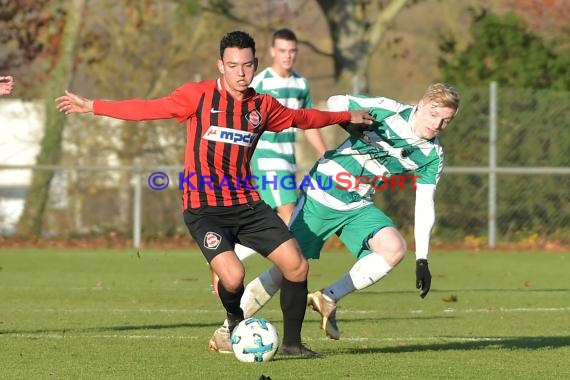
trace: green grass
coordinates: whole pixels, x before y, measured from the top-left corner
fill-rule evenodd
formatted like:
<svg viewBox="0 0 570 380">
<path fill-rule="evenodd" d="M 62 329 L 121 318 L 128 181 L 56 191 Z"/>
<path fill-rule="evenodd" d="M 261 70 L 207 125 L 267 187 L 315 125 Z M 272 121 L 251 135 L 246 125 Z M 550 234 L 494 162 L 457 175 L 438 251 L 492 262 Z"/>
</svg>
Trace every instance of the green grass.
<svg viewBox="0 0 570 380">
<path fill-rule="evenodd" d="M 434 287 L 426 299 L 420 299 L 414 287 L 414 261 L 411 255 L 382 282 L 342 300 L 337 315 L 342 333 L 341 341 L 329 341 L 322 333 L 316 313 L 308 310 L 302 335 L 309 346 L 325 355 L 324 359 L 308 360 L 277 358 L 271 362 L 259 364 L 240 363 L 231 355 L 216 354 L 207 349 L 207 341 L 224 316 L 219 300 L 210 294 L 209 271 L 200 253 L 194 250 L 142 250 L 139 257 L 135 250 L 101 250 L 1 249 L 0 254 L 0 379 L 257 379 L 263 374 L 279 379 L 565 379 L 570 378 L 570 254 L 530 252 L 504 253 L 433 252 L 430 258 Z M 336 279 L 353 264 L 351 255 L 340 252 L 325 252 L 321 261 L 311 263 L 309 287 L 315 290 Z M 260 314 L 282 328 L 278 299 L 274 299 Z M 247 262 L 248 280 L 267 266 L 266 261 L 256 257 Z"/>
</svg>

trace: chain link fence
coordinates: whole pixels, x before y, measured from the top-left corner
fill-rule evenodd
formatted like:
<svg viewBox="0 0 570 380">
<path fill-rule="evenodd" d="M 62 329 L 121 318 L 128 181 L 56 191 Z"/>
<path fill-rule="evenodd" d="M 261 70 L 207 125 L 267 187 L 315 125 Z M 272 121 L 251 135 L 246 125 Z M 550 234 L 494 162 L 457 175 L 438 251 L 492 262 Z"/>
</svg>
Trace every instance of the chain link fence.
<svg viewBox="0 0 570 380">
<path fill-rule="evenodd" d="M 436 194 L 437 223 L 433 235 L 433 241 L 445 243 L 455 242 L 494 246 L 499 243 L 548 244 L 558 242 L 566 244 L 570 243 L 570 157 L 570 135 L 567 130 L 570 123 L 569 92 L 534 90 L 515 88 L 499 88 L 492 84 L 488 87 L 476 88 L 460 88 L 462 103 L 459 114 L 441 138 L 446 154 L 446 166 Z M 412 195 L 395 193 L 386 195 L 379 201 L 410 236 L 413 225 Z"/>
<path fill-rule="evenodd" d="M 545 244 L 552 242 L 570 244 L 570 134 L 568 130 L 570 122 L 570 92 L 540 91 L 515 88 L 460 88 L 462 99 L 461 112 L 441 137 L 446 153 L 446 166 L 436 194 L 437 220 L 433 235 L 433 243 L 457 243 L 484 246 L 504 243 Z M 133 239 L 135 246 L 151 241 L 183 236 L 190 239 L 182 218 L 181 193 L 178 189 L 181 166 L 159 166 L 156 162 L 173 162 L 172 144 L 160 149 L 160 141 L 176 140 L 178 152 L 182 151 L 184 136 L 170 126 L 160 130 L 166 135 L 158 138 L 156 132 L 140 146 L 151 144 L 152 149 L 141 149 L 138 166 L 85 165 L 81 153 L 89 143 L 89 151 L 97 151 L 102 143 L 101 139 L 90 142 L 82 141 L 82 149 L 66 148 L 64 161 L 72 164 L 50 167 L 0 164 L 0 234 L 13 235 L 28 191 L 31 170 L 52 170 L 55 175 L 50 187 L 50 199 L 44 218 L 44 235 L 68 238 L 116 234 Z M 394 219 L 409 240 L 413 242 L 414 192 L 410 191 L 385 191 L 377 193 L 376 202 Z M 163 190 L 153 190 L 149 185 L 149 176 L 155 172 L 163 172 L 171 183 Z M 343 138 L 333 126 L 326 131 L 330 147 Z M 313 158 L 300 157 L 299 174 L 304 175 L 314 162 Z M 80 130 L 85 133 L 85 124 L 68 125 L 68 137 Z M 102 132 L 115 136 L 122 129 L 115 126 Z M 299 150 L 304 153 L 307 143 L 301 140 Z M 495 121 L 497 126 L 495 139 L 492 126 Z"/>
</svg>

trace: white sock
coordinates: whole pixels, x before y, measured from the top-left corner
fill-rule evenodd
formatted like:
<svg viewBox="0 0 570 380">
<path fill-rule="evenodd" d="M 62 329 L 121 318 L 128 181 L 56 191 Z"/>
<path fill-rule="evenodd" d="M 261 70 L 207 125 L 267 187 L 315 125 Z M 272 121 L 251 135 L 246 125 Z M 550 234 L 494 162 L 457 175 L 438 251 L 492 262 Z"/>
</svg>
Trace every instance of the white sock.
<svg viewBox="0 0 570 380">
<path fill-rule="evenodd" d="M 257 253 L 256 251 L 248 247 L 244 246 L 240 244 L 236 244 L 234 250 L 235 251 L 238 258 L 242 261 L 251 256 Z"/>
<path fill-rule="evenodd" d="M 279 289 L 279 285 L 274 282 L 271 275 L 270 270 L 267 270 L 258 277 L 249 282 L 245 288 L 243 296 L 242 295 L 240 306 L 243 311 L 246 318 L 249 318 L 259 311 L 273 296 Z"/>
<path fill-rule="evenodd" d="M 363 289 L 377 282 L 382 278 L 387 275 L 392 268 L 380 254 L 374 252 L 366 256 L 356 262 L 348 273 L 329 287 L 325 288 L 323 293 L 332 299 L 337 302 L 346 295 L 358 290 Z"/>
</svg>

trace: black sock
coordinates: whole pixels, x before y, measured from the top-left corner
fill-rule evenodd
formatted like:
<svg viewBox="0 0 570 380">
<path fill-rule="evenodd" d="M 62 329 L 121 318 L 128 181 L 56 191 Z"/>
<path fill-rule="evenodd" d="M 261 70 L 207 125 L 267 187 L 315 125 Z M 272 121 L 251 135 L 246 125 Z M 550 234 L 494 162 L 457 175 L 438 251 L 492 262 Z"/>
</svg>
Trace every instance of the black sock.
<svg viewBox="0 0 570 380">
<path fill-rule="evenodd" d="M 283 344 L 296 346 L 301 344 L 301 331 L 307 304 L 307 281 L 293 282 L 283 278 L 281 290 L 280 303 L 283 314 L 284 325 Z"/>
<path fill-rule="evenodd" d="M 221 281 L 218 284 L 218 293 L 221 301 L 227 313 L 228 325 L 230 332 L 244 319 L 244 313 L 240 307 L 240 303 L 242 296 L 244 292 L 244 288 L 243 283 L 237 293 L 232 293 L 225 289 Z"/>
</svg>

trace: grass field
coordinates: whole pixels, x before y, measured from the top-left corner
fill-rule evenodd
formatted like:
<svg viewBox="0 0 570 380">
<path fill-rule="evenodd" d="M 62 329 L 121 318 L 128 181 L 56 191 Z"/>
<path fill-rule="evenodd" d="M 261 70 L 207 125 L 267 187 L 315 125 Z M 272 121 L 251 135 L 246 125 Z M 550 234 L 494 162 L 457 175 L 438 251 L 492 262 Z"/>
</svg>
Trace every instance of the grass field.
<svg viewBox="0 0 570 380">
<path fill-rule="evenodd" d="M 315 360 L 276 358 L 271 362 L 259 364 L 240 363 L 231 355 L 216 354 L 207 350 L 207 341 L 224 316 L 219 300 L 210 294 L 209 271 L 201 255 L 193 250 L 112 250 L 0 249 L 0 379 L 257 379 L 263 374 L 275 380 L 284 379 L 566 379 L 570 377 L 570 253 L 510 252 L 433 252 L 430 259 L 434 288 L 425 300 L 420 299 L 414 287 L 414 262 L 412 254 L 382 282 L 344 299 L 337 314 L 342 334 L 341 341 L 329 341 L 319 328 L 318 314 L 308 310 L 303 332 L 306 344 L 326 357 Z M 352 257 L 344 251 L 325 252 L 322 261 L 312 263 L 309 281 L 309 289 L 318 289 L 336 278 L 352 264 Z M 274 299 L 260 314 L 282 328 L 278 299 Z M 266 262 L 257 257 L 247 261 L 248 279 L 265 268 Z"/>
</svg>

